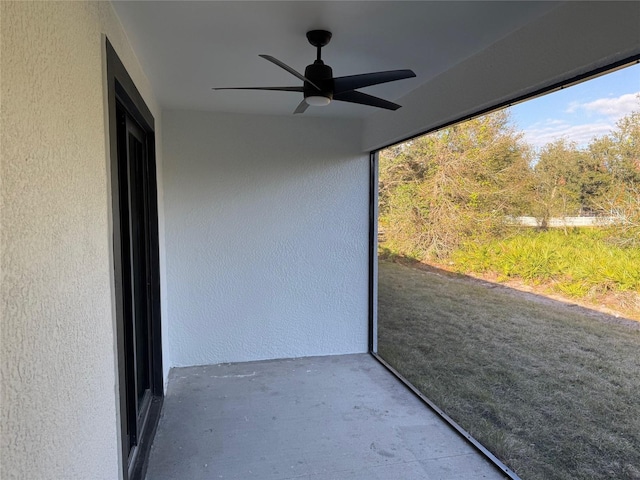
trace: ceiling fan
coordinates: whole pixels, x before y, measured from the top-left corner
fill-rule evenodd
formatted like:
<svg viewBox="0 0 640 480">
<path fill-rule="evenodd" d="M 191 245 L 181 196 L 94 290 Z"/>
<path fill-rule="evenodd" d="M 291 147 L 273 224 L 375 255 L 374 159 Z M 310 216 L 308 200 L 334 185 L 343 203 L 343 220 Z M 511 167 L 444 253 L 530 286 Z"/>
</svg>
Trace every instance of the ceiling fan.
<svg viewBox="0 0 640 480">
<path fill-rule="evenodd" d="M 304 97 L 293 113 L 301 115 L 310 105 L 317 106 L 327 105 L 333 100 L 366 105 L 391 110 L 396 110 L 402 106 L 386 100 L 357 91 L 357 89 L 369 86 L 415 77 L 415 73 L 411 70 L 395 70 L 339 77 L 333 77 L 332 67 L 324 64 L 321 58 L 321 48 L 329 43 L 332 33 L 324 30 L 313 30 L 306 33 L 309 43 L 317 48 L 317 58 L 313 64 L 307 66 L 303 75 L 281 61 L 269 55 L 258 55 L 285 70 L 304 82 L 302 87 L 236 87 L 214 88 L 214 90 L 257 90 L 286 91 L 303 93 Z"/>
</svg>

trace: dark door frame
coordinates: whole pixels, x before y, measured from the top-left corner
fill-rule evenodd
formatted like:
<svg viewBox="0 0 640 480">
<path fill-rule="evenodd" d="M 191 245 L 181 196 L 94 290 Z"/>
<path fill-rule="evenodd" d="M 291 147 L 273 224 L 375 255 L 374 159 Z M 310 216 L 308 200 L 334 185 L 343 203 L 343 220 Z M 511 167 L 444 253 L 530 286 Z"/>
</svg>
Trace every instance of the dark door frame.
<svg viewBox="0 0 640 480">
<path fill-rule="evenodd" d="M 135 480 L 144 478 L 148 456 L 159 418 L 164 395 L 162 356 L 158 220 L 156 163 L 155 158 L 155 136 L 154 119 L 151 113 L 108 39 L 105 36 L 106 48 L 110 166 L 111 187 L 116 323 L 116 345 L 118 361 L 118 381 L 120 396 L 120 421 L 123 479 L 128 480 Z M 152 398 L 146 422 L 134 452 L 125 440 L 127 433 L 127 414 L 125 360 L 125 311 L 123 286 L 124 282 L 121 221 L 121 205 L 118 166 L 118 124 L 117 111 L 119 105 L 132 117 L 143 130 L 146 138 L 146 169 L 148 173 L 148 185 L 150 264 L 149 306 L 150 312 L 151 373 L 150 386 Z"/>
</svg>

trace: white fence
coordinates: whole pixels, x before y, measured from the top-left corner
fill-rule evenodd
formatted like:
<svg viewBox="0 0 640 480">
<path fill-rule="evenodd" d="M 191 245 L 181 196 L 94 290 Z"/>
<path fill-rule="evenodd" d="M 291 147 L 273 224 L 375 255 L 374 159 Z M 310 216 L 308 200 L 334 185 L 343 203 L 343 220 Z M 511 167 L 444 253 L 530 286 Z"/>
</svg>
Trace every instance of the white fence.
<svg viewBox="0 0 640 480">
<path fill-rule="evenodd" d="M 598 227 L 612 225 L 620 222 L 620 217 L 608 216 L 606 217 L 602 216 L 598 217 L 594 216 L 569 216 L 567 217 L 554 217 L 550 218 L 546 227 L 553 228 L 576 227 Z M 509 217 L 508 221 L 513 224 L 530 227 L 541 227 L 541 219 L 529 216 L 521 216 L 519 217 Z"/>
</svg>

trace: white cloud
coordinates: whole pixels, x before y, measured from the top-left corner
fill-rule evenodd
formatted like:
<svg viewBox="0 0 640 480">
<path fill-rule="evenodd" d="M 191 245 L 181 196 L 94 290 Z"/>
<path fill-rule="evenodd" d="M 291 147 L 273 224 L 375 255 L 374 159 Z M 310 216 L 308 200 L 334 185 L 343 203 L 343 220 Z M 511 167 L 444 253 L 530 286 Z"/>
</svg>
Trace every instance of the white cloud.
<svg viewBox="0 0 640 480">
<path fill-rule="evenodd" d="M 594 113 L 607 116 L 614 119 L 618 119 L 640 108 L 640 100 L 639 98 L 640 92 L 625 94 L 618 97 L 598 99 L 590 102 L 581 103 L 577 102 L 572 102 L 566 110 L 567 113 L 574 113 L 580 109 L 589 113 Z"/>
<path fill-rule="evenodd" d="M 566 110 L 565 113 L 582 113 L 583 120 L 590 119 L 592 123 L 575 124 L 567 120 L 552 118 L 533 124 L 524 131 L 525 140 L 537 148 L 561 138 L 574 142 L 580 147 L 586 146 L 594 137 L 599 137 L 610 133 L 615 127 L 615 123 L 622 117 L 640 109 L 640 92 L 609 98 L 602 98 L 588 102 L 572 102 Z"/>
<path fill-rule="evenodd" d="M 536 123 L 524 131 L 525 141 L 536 147 L 541 147 L 560 138 L 563 138 L 570 142 L 575 142 L 579 146 L 583 146 L 589 143 L 593 137 L 601 136 L 610 133 L 615 125 L 609 122 L 600 122 L 578 125 L 572 125 L 564 121 L 552 120 L 546 120 L 548 121 Z"/>
</svg>

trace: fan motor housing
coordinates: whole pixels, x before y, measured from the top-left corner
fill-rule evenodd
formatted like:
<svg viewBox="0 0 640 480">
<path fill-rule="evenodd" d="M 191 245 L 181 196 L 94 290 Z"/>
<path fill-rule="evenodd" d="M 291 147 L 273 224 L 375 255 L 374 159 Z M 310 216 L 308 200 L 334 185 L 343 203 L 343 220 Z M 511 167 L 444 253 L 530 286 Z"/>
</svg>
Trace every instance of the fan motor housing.
<svg viewBox="0 0 640 480">
<path fill-rule="evenodd" d="M 333 100 L 333 72 L 331 67 L 325 64 L 320 60 L 316 60 L 314 63 L 306 67 L 304 76 L 316 84 L 321 90 L 319 91 L 312 85 L 305 81 L 304 83 L 303 90 L 304 98 L 311 96 L 323 96 Z"/>
</svg>

